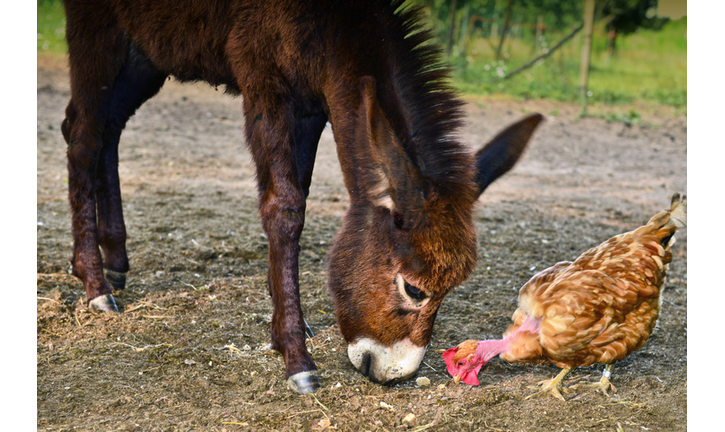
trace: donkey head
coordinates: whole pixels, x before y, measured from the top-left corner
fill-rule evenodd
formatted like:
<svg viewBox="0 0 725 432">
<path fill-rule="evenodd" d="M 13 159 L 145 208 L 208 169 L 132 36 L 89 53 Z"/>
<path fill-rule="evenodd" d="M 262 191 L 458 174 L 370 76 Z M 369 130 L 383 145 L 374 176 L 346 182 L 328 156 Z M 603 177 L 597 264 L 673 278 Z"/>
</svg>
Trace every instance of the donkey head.
<svg viewBox="0 0 725 432">
<path fill-rule="evenodd" d="M 510 127 L 477 153 L 475 159 L 461 148 L 453 163 L 459 164 L 446 179 L 432 178 L 420 164 L 423 159 L 411 157 L 397 136 L 377 102 L 374 80 L 364 78 L 360 84 L 361 98 L 355 129 L 356 144 L 363 149 L 357 155 L 354 178 L 364 197 L 353 198 L 330 254 L 328 288 L 334 300 L 339 328 L 348 345 L 348 355 L 354 366 L 373 381 L 385 384 L 393 384 L 415 375 L 431 337 L 436 313 L 445 295 L 468 277 L 475 267 L 477 242 L 472 216 L 473 205 L 486 186 L 510 169 L 518 159 L 542 117 L 537 113 Z"/>
</svg>

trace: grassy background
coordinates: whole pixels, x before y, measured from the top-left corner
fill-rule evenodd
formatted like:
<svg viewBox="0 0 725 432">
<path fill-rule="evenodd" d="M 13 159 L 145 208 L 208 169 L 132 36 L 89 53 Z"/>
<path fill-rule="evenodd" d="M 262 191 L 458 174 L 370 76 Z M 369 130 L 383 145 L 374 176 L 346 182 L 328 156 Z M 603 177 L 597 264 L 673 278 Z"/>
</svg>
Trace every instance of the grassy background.
<svg viewBox="0 0 725 432">
<path fill-rule="evenodd" d="M 617 37 L 617 51 L 609 59 L 607 54 L 605 33 L 601 25 L 595 28 L 589 83 L 589 104 L 625 105 L 640 101 L 675 107 L 676 111 L 686 113 L 687 101 L 687 17 L 670 22 L 660 31 L 641 30 L 634 35 Z M 579 102 L 579 70 L 581 47 L 581 32 L 556 52 L 533 67 L 509 79 L 502 80 L 500 76 L 514 70 L 559 41 L 567 32 L 545 34 L 543 43 L 534 51 L 534 39 L 509 39 L 504 46 L 504 60 L 495 61 L 494 48 L 498 42 L 481 38 L 474 39 L 467 45 L 465 53 L 454 52 L 450 60 L 455 67 L 454 85 L 466 94 L 485 95 L 502 94 L 518 98 L 535 99 L 543 98 L 564 101 Z M 37 52 L 55 56 L 64 56 L 66 51 L 64 10 L 59 0 L 39 0 L 38 5 Z M 636 120 L 638 114 L 631 112 L 626 114 Z"/>
<path fill-rule="evenodd" d="M 589 103 L 601 103 L 609 105 L 628 104 L 636 100 L 645 100 L 685 110 L 687 102 L 687 17 L 670 22 L 660 31 L 641 30 L 634 35 L 617 37 L 617 48 L 613 56 L 607 56 L 605 33 L 600 28 L 594 35 L 588 88 L 590 92 Z M 579 75 L 582 32 L 546 59 L 510 79 L 500 79 L 542 52 L 533 53 L 533 40 L 514 39 L 507 42 L 504 49 L 504 59 L 496 62 L 491 40 L 479 39 L 470 44 L 465 53 L 454 55 L 452 59 L 457 66 L 455 81 L 459 89 L 467 93 L 482 94 L 492 94 L 501 93 L 523 98 L 544 98 L 567 101 L 579 102 Z M 563 38 L 564 34 L 548 35 L 546 45 L 552 46 Z"/>
<path fill-rule="evenodd" d="M 65 54 L 67 47 L 65 39 L 65 18 L 63 6 L 61 1 L 43 0 L 39 0 L 37 12 L 37 49 L 39 54 L 42 53 L 56 56 Z"/>
</svg>

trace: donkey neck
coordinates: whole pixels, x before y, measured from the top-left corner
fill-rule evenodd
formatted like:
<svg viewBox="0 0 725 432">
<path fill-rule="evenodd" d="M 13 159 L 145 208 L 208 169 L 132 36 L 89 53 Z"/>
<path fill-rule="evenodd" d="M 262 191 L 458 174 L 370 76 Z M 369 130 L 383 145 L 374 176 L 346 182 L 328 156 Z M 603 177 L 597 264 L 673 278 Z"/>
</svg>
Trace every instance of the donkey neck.
<svg viewBox="0 0 725 432">
<path fill-rule="evenodd" d="M 360 178 L 354 171 L 367 169 L 363 154 L 352 148 L 363 145 L 357 141 L 349 113 L 358 110 L 360 102 L 358 83 L 363 76 L 372 76 L 376 83 L 376 94 L 380 109 L 390 126 L 400 146 L 421 172 L 436 188 L 440 196 L 456 198 L 454 204 L 472 203 L 476 198 L 474 181 L 473 156 L 468 148 L 457 140 L 456 134 L 462 124 L 462 103 L 447 83 L 448 69 L 439 59 L 439 51 L 430 43 L 431 33 L 420 24 L 421 12 L 413 8 L 400 9 L 401 1 L 383 1 L 387 6 L 383 7 L 384 13 L 375 14 L 375 19 L 366 23 L 363 31 L 371 36 L 335 40 L 328 48 L 333 55 L 326 55 L 324 71 L 326 78 L 324 93 L 338 148 L 338 155 L 343 165 L 348 164 L 353 170 L 345 179 L 350 195 L 361 196 Z M 351 9 L 364 7 L 365 2 L 350 2 L 356 4 Z M 335 35 L 350 34 L 338 30 Z M 340 45 L 345 46 L 341 56 Z M 344 21 L 337 25 L 347 25 Z"/>
</svg>

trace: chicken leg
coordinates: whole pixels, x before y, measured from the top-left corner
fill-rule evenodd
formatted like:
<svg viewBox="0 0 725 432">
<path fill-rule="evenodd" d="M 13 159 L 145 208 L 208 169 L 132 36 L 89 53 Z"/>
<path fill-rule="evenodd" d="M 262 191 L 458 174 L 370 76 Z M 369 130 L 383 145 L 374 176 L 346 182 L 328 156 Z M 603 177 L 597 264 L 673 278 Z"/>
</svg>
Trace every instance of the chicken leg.
<svg viewBox="0 0 725 432">
<path fill-rule="evenodd" d="M 539 397 L 549 393 L 561 400 L 565 401 L 564 397 L 561 394 L 562 386 L 562 382 L 567 375 L 571 372 L 572 368 L 563 368 L 559 374 L 555 378 L 548 380 L 542 381 L 539 383 L 543 385 L 543 390 L 528 396 L 525 399 L 527 400 L 534 397 Z"/>
<path fill-rule="evenodd" d="M 606 365 L 605 369 L 599 382 L 595 383 L 583 384 L 577 384 L 572 386 L 568 388 L 568 390 L 589 389 L 599 390 L 608 396 L 607 390 L 608 391 L 610 387 L 616 394 L 616 388 L 611 384 L 610 380 L 611 374 L 614 366 L 614 362 L 610 364 Z"/>
</svg>

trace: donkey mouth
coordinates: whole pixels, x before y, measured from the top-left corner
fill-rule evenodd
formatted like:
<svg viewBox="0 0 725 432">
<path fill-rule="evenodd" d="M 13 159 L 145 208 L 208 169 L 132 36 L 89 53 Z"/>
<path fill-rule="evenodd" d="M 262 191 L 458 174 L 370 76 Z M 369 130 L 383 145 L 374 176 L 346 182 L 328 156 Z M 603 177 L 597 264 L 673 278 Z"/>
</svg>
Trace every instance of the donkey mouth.
<svg viewBox="0 0 725 432">
<path fill-rule="evenodd" d="M 408 379 L 416 373 L 425 353 L 425 347 L 420 347 L 405 339 L 396 343 L 391 348 L 369 338 L 360 338 L 348 346 L 348 356 L 357 370 L 374 382 L 386 385 L 392 385 Z"/>
</svg>

